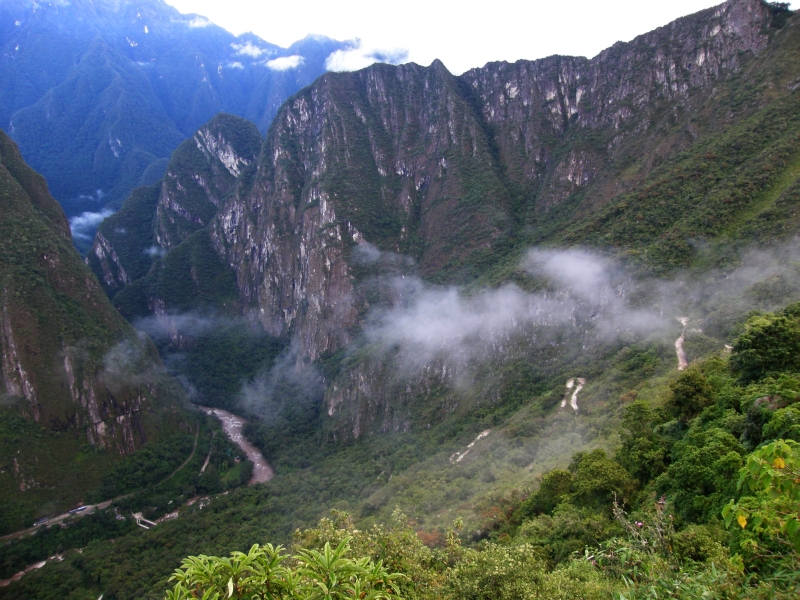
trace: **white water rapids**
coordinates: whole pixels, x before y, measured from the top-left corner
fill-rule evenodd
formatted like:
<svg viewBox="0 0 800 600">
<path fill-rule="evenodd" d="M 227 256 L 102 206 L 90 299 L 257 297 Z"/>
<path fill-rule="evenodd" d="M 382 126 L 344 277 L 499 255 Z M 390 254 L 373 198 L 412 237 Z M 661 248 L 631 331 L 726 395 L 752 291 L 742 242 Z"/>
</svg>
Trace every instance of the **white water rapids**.
<svg viewBox="0 0 800 600">
<path fill-rule="evenodd" d="M 242 434 L 242 430 L 245 423 L 244 419 L 222 409 L 205 407 L 198 407 L 203 411 L 219 419 L 227 436 L 242 449 L 254 466 L 253 470 L 253 474 L 249 482 L 250 485 L 268 481 L 273 477 L 274 473 L 272 469 L 266 461 L 260 451 L 253 446 Z"/>
</svg>

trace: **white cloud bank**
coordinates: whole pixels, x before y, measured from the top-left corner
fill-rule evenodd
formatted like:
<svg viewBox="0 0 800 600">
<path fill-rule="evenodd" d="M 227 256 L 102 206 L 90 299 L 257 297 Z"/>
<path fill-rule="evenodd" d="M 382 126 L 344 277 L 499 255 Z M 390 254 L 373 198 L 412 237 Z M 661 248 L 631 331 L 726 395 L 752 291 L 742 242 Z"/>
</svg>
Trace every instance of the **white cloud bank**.
<svg viewBox="0 0 800 600">
<path fill-rule="evenodd" d="M 109 209 L 105 209 L 98 212 L 84 212 L 80 215 L 69 218 L 70 227 L 73 238 L 87 241 L 91 241 L 98 226 L 103 220 L 115 212 Z"/>
<path fill-rule="evenodd" d="M 197 16 L 187 22 L 187 25 L 191 28 L 204 28 L 212 25 L 212 22 L 205 18 L 200 16 Z"/>
<path fill-rule="evenodd" d="M 274 71 L 284 71 L 296 68 L 304 63 L 304 58 L 299 55 L 293 55 L 273 59 L 266 62 L 265 66 Z"/>
<path fill-rule="evenodd" d="M 260 48 L 249 41 L 243 44 L 232 43 L 230 47 L 235 50 L 237 55 L 246 56 L 253 58 L 258 58 L 265 54 L 269 54 L 270 51 Z"/>
<path fill-rule="evenodd" d="M 582 249 L 554 250 L 532 249 L 520 264 L 536 285 L 536 291 L 526 291 L 512 284 L 467 294 L 462 288 L 429 285 L 416 277 L 397 277 L 388 282 L 391 306 L 370 311 L 364 330 L 367 342 L 397 354 L 400 365 L 411 368 L 412 374 L 440 359 L 446 359 L 451 365 L 464 364 L 475 358 L 483 358 L 517 343 L 540 345 L 559 344 L 559 332 L 580 331 L 585 348 L 598 343 L 676 331 L 678 316 L 689 316 L 722 334 L 727 320 L 754 308 L 773 310 L 787 301 L 781 294 L 794 299 L 800 289 L 800 245 L 792 243 L 769 251 L 742 251 L 738 267 L 699 273 L 677 273 L 671 278 L 662 279 L 633 276 L 618 259 Z M 758 299 L 769 289 L 778 294 L 771 300 Z M 370 257 L 376 253 L 370 248 L 366 248 Z"/>
<path fill-rule="evenodd" d="M 355 39 L 350 48 L 333 52 L 326 60 L 325 66 L 327 70 L 339 72 L 359 70 L 377 62 L 381 62 L 393 64 L 400 64 L 408 61 L 409 51 L 404 48 L 381 48 L 364 44 L 361 40 Z"/>
</svg>

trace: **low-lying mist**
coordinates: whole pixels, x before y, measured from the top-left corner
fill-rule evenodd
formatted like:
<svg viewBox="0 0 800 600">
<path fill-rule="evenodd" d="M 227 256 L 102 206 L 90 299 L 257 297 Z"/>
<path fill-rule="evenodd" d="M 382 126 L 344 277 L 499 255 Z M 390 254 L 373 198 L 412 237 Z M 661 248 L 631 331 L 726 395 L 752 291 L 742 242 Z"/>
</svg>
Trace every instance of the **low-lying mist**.
<svg viewBox="0 0 800 600">
<path fill-rule="evenodd" d="M 277 339 L 267 334 L 259 322 L 244 318 L 203 312 L 158 314 L 134 322 L 136 328 L 150 335 L 159 348 L 166 367 L 180 382 L 194 403 L 227 409 L 235 408 L 257 416 L 266 421 L 272 421 L 290 405 L 305 405 L 321 401 L 323 389 L 321 372 L 313 365 L 307 364 L 299 355 L 296 346 L 285 339 Z"/>
<path fill-rule="evenodd" d="M 370 358 L 390 366 L 395 375 L 417 381 L 422 370 L 437 362 L 460 372 L 448 384 L 471 385 L 476 364 L 506 359 L 525 347 L 567 352 L 571 343 L 573 353 L 591 353 L 594 348 L 610 344 L 625 345 L 654 335 L 672 340 L 683 331 L 679 318 L 688 318 L 695 331 L 702 330 L 719 342 L 720 348 L 749 310 L 772 310 L 800 297 L 800 248 L 793 242 L 773 249 L 742 251 L 735 268 L 683 271 L 662 279 L 637 276 L 616 257 L 585 249 L 530 249 L 519 263 L 517 283 L 468 292 L 456 286 L 434 286 L 413 275 L 413 260 L 400 255 L 382 252 L 370 244 L 362 244 L 354 254 L 356 268 L 375 268 L 361 283 L 362 289 L 381 287 L 384 301 L 368 311 L 358 340 L 345 352 L 354 362 L 365 348 Z M 179 377 L 197 402 L 228 408 L 236 407 L 271 421 L 289 405 L 320 402 L 327 384 L 318 368 L 307 362 L 289 340 L 276 340 L 266 335 L 257 322 L 243 318 L 195 313 L 152 316 L 134 324 L 152 337 L 161 350 L 168 369 Z"/>
<path fill-rule="evenodd" d="M 742 254 L 738 266 L 727 271 L 681 272 L 668 279 L 643 278 L 630 274 L 618 259 L 596 252 L 582 249 L 556 250 L 531 249 L 519 265 L 533 291 L 526 291 L 514 283 L 465 295 L 460 288 L 431 286 L 416 277 L 393 277 L 388 285 L 395 289 L 393 306 L 372 310 L 364 326 L 364 339 L 369 343 L 396 353 L 404 367 L 420 368 L 440 356 L 458 362 L 489 356 L 502 341 L 526 335 L 531 344 L 548 343 L 547 332 L 567 328 L 584 330 L 584 344 L 605 343 L 616 339 L 680 331 L 679 317 L 688 317 L 698 328 L 707 325 L 712 335 L 723 338 L 729 334 L 735 321 L 752 309 L 771 310 L 792 300 L 800 290 L 800 272 L 797 261 L 800 251 L 796 245 L 789 245 L 770 251 L 749 251 Z"/>
</svg>

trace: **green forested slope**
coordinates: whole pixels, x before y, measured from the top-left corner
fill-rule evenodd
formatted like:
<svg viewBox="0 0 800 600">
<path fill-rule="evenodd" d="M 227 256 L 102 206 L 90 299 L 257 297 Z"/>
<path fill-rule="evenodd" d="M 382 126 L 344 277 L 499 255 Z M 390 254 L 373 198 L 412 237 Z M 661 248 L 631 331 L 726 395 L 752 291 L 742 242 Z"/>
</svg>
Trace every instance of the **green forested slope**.
<svg viewBox="0 0 800 600">
<path fill-rule="evenodd" d="M 0 299 L 2 314 L 2 437 L 2 530 L 12 532 L 39 515 L 66 508 L 81 499 L 87 490 L 99 484 L 100 477 L 124 454 L 134 451 L 150 440 L 162 439 L 186 424 L 179 407 L 182 393 L 166 379 L 154 346 L 140 337 L 111 305 L 100 286 L 72 246 L 69 230 L 62 210 L 50 196 L 45 181 L 23 162 L 14 143 L 0 132 L 0 231 Z"/>
<path fill-rule="evenodd" d="M 766 41 L 759 51 L 733 53 L 736 68 L 719 71 L 688 95 L 614 107 L 635 115 L 622 123 L 561 119 L 571 108 L 594 114 L 573 88 L 544 107 L 558 123 L 540 122 L 542 158 L 528 183 L 515 179 L 526 170 L 508 162 L 511 144 L 488 121 L 482 96 L 435 64 L 430 68 L 377 66 L 356 74 L 332 75 L 292 99 L 268 137 L 257 168 L 244 171 L 214 222 L 241 225 L 241 238 L 200 229 L 165 255 L 145 277 L 124 288 L 114 299 L 131 317 L 153 312 L 153 301 L 208 328 L 168 331 L 162 347 L 176 348 L 203 400 L 251 412 L 246 434 L 263 452 L 278 473 L 270 483 L 215 496 L 207 506 L 184 507 L 176 521 L 88 545 L 7 588 L 8 597 L 162 597 L 170 571 L 187 555 L 246 552 L 253 543 L 295 543 L 294 551 L 353 536 L 351 557 L 370 556 L 413 578 L 401 590 L 408 597 L 496 598 L 647 597 L 795 597 L 797 556 L 775 518 L 797 509 L 793 486 L 797 447 L 769 445 L 796 437 L 798 301 L 800 287 L 794 231 L 797 195 L 798 19 L 773 5 L 760 33 Z M 285 340 L 247 331 L 245 318 L 258 315 L 259 287 L 275 281 L 298 292 L 271 295 L 269 307 L 284 324 L 298 311 L 316 308 L 323 317 L 342 314 L 317 291 L 355 281 L 358 320 L 346 332 L 354 343 L 311 359 Z M 762 484 L 737 489 L 736 479 L 750 459 L 755 474 L 767 468 L 794 504 L 772 506 Z M 559 280 L 531 269 L 530 245 L 584 248 L 558 254 Z M 436 354 L 396 333 L 404 327 L 441 350 Z M 297 345 L 322 329 L 314 321 L 302 338 L 299 326 L 285 328 Z M 687 24 L 715 19 L 713 9 L 672 28 L 693 36 Z M 351 513 L 306 532 L 333 508 Z M 281 271 L 269 268 L 310 257 L 319 262 Z M 155 492 L 141 502 L 155 513 L 165 506 Z M 647 43 L 615 46 L 604 56 L 613 58 Z M 406 514 L 388 533 L 370 528 L 389 527 L 396 506 Z M 335 255 L 336 232 L 343 232 L 342 261 Z M 388 106 L 403 106 L 407 120 L 395 119 Z M 690 365 L 679 372 L 678 340 Z M 240 593 L 221 577 L 220 595 Z M 621 134 L 618 150 L 596 157 Z M 351 224 L 374 246 L 358 245 Z M 586 186 L 568 178 L 586 168 Z M 302 115 L 319 119 L 304 133 Z M 263 258 L 265 271 L 246 269 Z M 331 114 L 310 111 L 316 101 Z M 547 69 L 571 64 L 555 58 Z M 425 85 L 443 95 L 425 97 Z M 475 322 L 501 323 L 496 331 Z M 321 165 L 337 165 L 321 177 Z M 425 318 L 419 332 L 412 317 Z"/>
</svg>

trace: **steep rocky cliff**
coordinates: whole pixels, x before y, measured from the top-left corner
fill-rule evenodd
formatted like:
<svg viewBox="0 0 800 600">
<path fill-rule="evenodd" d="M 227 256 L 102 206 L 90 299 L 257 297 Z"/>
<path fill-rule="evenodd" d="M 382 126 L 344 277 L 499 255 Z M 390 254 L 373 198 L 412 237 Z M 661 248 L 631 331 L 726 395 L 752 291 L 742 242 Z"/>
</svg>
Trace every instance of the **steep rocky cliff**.
<svg viewBox="0 0 800 600">
<path fill-rule="evenodd" d="M 735 75 L 747 59 L 760 53 L 769 42 L 772 14 L 768 6 L 759 0 L 731 0 L 717 7 L 678 20 L 626 43 L 618 43 L 591 59 L 557 56 L 535 61 L 519 61 L 515 63 L 492 63 L 464 74 L 463 78 L 475 93 L 482 115 L 494 134 L 500 160 L 510 176 L 536 198 L 532 211 L 539 215 L 602 177 L 610 187 L 593 192 L 602 200 L 619 192 L 618 179 L 602 171 L 637 145 L 636 138 L 656 139 L 656 148 L 647 149 L 648 154 L 668 154 L 691 139 L 673 141 L 666 135 L 668 128 L 699 109 L 715 85 Z"/>
<path fill-rule="evenodd" d="M 179 409 L 181 394 L 168 382 L 155 349 L 148 340 L 140 338 L 109 302 L 102 289 L 71 244 L 69 228 L 61 208 L 49 194 L 45 180 L 24 164 L 15 144 L 0 131 L 0 383 L 3 466 L 1 473 L 4 503 L 23 500 L 9 497 L 17 490 L 58 497 L 63 501 L 65 472 L 59 473 L 46 456 L 59 447 L 55 464 L 70 463 L 86 445 L 110 456 L 130 453 L 184 421 Z M 27 430 L 36 431 L 40 442 L 33 454 L 20 453 Z M 94 481 L 88 473 L 99 458 L 87 458 L 85 485 Z M 24 426 L 6 430 L 21 415 Z M 13 461 L 14 469 L 6 469 Z"/>
<path fill-rule="evenodd" d="M 262 139 L 255 125 L 244 119 L 220 113 L 188 139 L 173 154 L 163 178 L 156 185 L 136 189 L 120 210 L 102 223 L 86 261 L 102 282 L 108 293 L 112 295 L 126 285 L 147 275 L 153 263 L 193 234 L 208 225 L 225 197 L 233 188 L 242 170 L 254 164 L 261 145 Z"/>
<path fill-rule="evenodd" d="M 327 360 L 356 341 L 369 309 L 402 301 L 376 283 L 384 275 L 416 274 L 431 283 L 503 282 L 512 277 L 522 249 L 534 244 L 589 244 L 639 257 L 651 269 L 689 264 L 698 240 L 717 238 L 739 225 L 756 222 L 794 183 L 791 169 L 800 150 L 797 134 L 798 25 L 784 10 L 757 0 L 732 0 L 685 18 L 626 43 L 619 43 L 591 59 L 568 57 L 490 64 L 455 78 L 437 60 L 430 67 L 375 65 L 355 73 L 327 74 L 283 104 L 255 162 L 243 172 L 225 200 L 207 202 L 213 220 L 194 212 L 197 232 L 186 239 L 157 220 L 153 230 L 164 249 L 173 248 L 151 273 L 184 273 L 184 293 L 158 293 L 153 285 L 130 284 L 114 299 L 154 313 L 195 307 L 181 299 L 202 296 L 197 257 L 211 265 L 208 239 L 221 263 L 209 271 L 232 279 L 223 300 L 276 337 L 292 337 L 301 358 Z M 407 387 L 382 360 L 367 351 L 360 362 L 347 355 L 326 394 L 329 415 L 342 414 L 342 429 L 357 435 L 373 426 L 403 428 L 431 408 L 436 389 L 452 388 L 445 362 L 430 370 L 423 384 Z M 370 256 L 401 257 L 384 271 Z M 98 238 L 96 252 L 117 255 Z M 456 391 L 442 405 L 458 403 Z M 790 201 L 776 204 L 788 215 Z"/>
<path fill-rule="evenodd" d="M 551 219 L 547 213 L 563 203 L 571 213 L 588 212 L 638 180 L 617 178 L 619 171 L 635 165 L 641 179 L 659 154 L 672 155 L 692 140 L 673 136 L 677 121 L 683 126 L 700 109 L 712 87 L 739 72 L 742 63 L 761 53 L 770 41 L 771 10 L 759 0 L 734 0 L 609 49 L 591 60 L 562 57 L 513 64 L 494 63 L 455 78 L 437 61 L 429 67 L 377 65 L 353 74 L 327 74 L 283 106 L 266 141 L 252 186 L 225 204 L 213 224 L 217 247 L 237 274 L 239 293 L 245 304 L 256 306 L 266 328 L 275 334 L 293 331 L 306 355 L 312 358 L 340 349 L 350 340 L 361 306 L 350 258 L 354 245 L 364 242 L 415 258 L 421 276 L 440 281 L 470 281 L 528 231 Z"/>
</svg>

